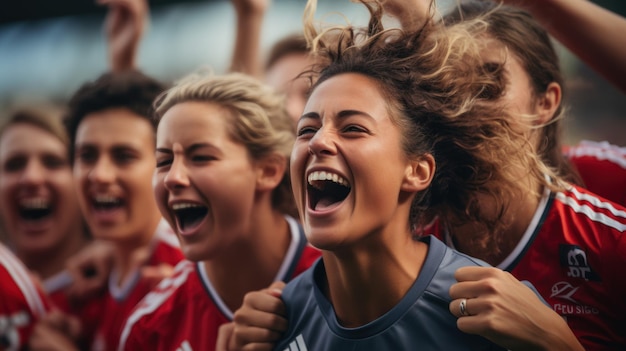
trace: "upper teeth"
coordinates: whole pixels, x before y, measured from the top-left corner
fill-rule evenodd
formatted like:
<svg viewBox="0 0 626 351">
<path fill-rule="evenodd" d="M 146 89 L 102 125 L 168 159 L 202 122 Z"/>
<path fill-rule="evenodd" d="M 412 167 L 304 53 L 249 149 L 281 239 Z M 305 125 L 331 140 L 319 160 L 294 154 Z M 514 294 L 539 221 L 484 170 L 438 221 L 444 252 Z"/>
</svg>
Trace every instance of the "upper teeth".
<svg viewBox="0 0 626 351">
<path fill-rule="evenodd" d="M 346 179 L 339 175 L 335 173 L 328 172 L 322 171 L 317 171 L 310 173 L 308 177 L 308 182 L 310 185 L 313 181 L 320 180 L 326 180 L 334 182 L 342 185 L 348 187 L 350 186 L 348 181 Z"/>
<path fill-rule="evenodd" d="M 24 199 L 20 201 L 20 205 L 25 208 L 30 209 L 44 209 L 49 207 L 50 205 L 48 200 L 43 198 L 33 198 L 31 199 Z"/>
<path fill-rule="evenodd" d="M 101 195 L 95 197 L 95 201 L 99 203 L 114 203 L 118 202 L 118 199 L 111 196 Z"/>
<path fill-rule="evenodd" d="M 177 204 L 173 204 L 172 207 L 173 210 L 177 210 L 189 208 L 202 207 L 201 205 L 193 203 L 175 203 Z"/>
</svg>

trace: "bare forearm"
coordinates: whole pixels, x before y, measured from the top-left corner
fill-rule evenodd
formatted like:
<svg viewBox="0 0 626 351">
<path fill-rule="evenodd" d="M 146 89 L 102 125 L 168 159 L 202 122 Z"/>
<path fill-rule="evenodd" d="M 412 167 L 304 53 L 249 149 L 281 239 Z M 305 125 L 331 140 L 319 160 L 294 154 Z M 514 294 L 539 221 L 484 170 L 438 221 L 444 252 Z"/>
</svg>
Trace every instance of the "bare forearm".
<svg viewBox="0 0 626 351">
<path fill-rule="evenodd" d="M 136 69 L 137 53 L 138 52 L 137 48 L 133 48 L 120 53 L 109 51 L 109 60 L 112 72 L 122 72 L 128 70 Z"/>
<path fill-rule="evenodd" d="M 624 36 L 626 32 L 626 19 L 587 0 L 508 0 L 504 2 L 520 6 L 531 12 L 550 33 L 555 38 L 582 60 L 616 86 L 626 92 L 626 40 Z"/>
<path fill-rule="evenodd" d="M 385 0 L 383 4 L 385 12 L 397 19 L 402 29 L 409 31 L 413 31 L 417 30 L 427 22 L 431 17 L 431 6 L 434 6 L 434 1 L 428 0 Z"/>
<path fill-rule="evenodd" d="M 261 35 L 264 13 L 253 13 L 255 14 L 237 15 L 237 31 L 230 71 L 242 72 L 257 77 L 261 77 L 262 73 L 260 58 L 260 45 Z"/>
</svg>

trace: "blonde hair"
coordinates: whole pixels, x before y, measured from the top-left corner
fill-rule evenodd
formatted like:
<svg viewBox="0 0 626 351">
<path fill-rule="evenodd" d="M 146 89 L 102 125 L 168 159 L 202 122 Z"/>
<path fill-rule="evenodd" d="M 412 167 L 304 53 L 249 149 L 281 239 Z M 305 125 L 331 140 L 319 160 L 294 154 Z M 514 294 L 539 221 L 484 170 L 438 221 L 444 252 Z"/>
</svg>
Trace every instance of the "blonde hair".
<svg viewBox="0 0 626 351">
<path fill-rule="evenodd" d="M 436 25 L 432 20 L 414 32 L 384 28 L 382 21 L 383 11 L 379 1 L 359 0 L 367 7 L 371 16 L 367 28 L 360 29 L 349 25 L 317 29 L 314 22 L 316 0 L 309 0 L 305 12 L 305 34 L 313 52 L 323 63 L 309 73 L 314 81 L 313 90 L 323 82 L 334 76 L 345 73 L 362 74 L 375 80 L 388 101 L 391 114 L 403 133 L 402 144 L 407 155 L 418 158 L 425 154 L 433 155 L 436 162 L 436 171 L 430 187 L 416 196 L 413 203 L 410 224 L 421 228 L 438 216 L 446 225 L 472 222 L 485 224 L 486 232 L 477 241 L 493 250 L 498 250 L 498 234 L 506 224 L 502 222 L 502 216 L 508 204 L 504 199 L 514 199 L 519 193 L 530 191 L 519 183 L 519 170 L 512 166 L 511 160 L 524 165 L 533 178 L 543 185 L 554 188 L 544 177 L 553 175 L 552 171 L 544 165 L 523 133 L 516 131 L 510 123 L 512 119 L 498 102 L 505 88 L 502 66 L 493 64 L 484 64 L 480 55 L 484 42 L 477 38 L 487 30 L 488 24 L 479 17 L 446 27 Z M 478 201 L 485 196 L 493 198 L 497 211 L 495 215 L 486 212 Z"/>
<path fill-rule="evenodd" d="M 199 72 L 189 75 L 161 95 L 155 102 L 156 118 L 158 122 L 167 111 L 174 105 L 189 101 L 209 102 L 218 104 L 231 112 L 229 127 L 230 136 L 233 140 L 246 146 L 251 157 L 256 160 L 275 154 L 282 156 L 288 162 L 295 138 L 294 126 L 285 108 L 284 97 L 254 78 L 238 73 L 232 73 L 224 75 L 217 75 Z M 273 206 L 285 213 L 297 216 L 287 170 L 280 184 L 273 192 Z"/>
<path fill-rule="evenodd" d="M 48 112 L 41 111 L 36 108 L 17 108 L 10 112 L 7 119 L 0 127 L 0 138 L 9 127 L 18 124 L 28 124 L 37 127 L 59 139 L 66 148 L 69 144 L 69 138 L 61 117 Z"/>
</svg>

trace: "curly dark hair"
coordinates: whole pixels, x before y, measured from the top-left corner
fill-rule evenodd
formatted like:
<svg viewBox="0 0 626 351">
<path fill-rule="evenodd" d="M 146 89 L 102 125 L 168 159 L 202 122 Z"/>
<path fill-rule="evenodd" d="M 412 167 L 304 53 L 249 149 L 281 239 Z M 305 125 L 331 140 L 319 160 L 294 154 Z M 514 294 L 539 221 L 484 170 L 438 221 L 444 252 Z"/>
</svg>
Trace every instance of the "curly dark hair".
<svg viewBox="0 0 626 351">
<path fill-rule="evenodd" d="M 65 121 L 70 141 L 69 147 L 70 159 L 73 160 L 74 146 L 77 129 L 84 118 L 89 114 L 113 108 L 125 108 L 146 119 L 156 131 L 156 122 L 153 117 L 154 113 L 153 101 L 168 87 L 160 82 L 136 70 L 105 73 L 94 81 L 86 83 L 78 89 L 69 101 L 68 110 L 65 116 Z"/>
<path fill-rule="evenodd" d="M 503 199 L 515 198 L 515 194 L 526 190 L 519 182 L 519 167 L 514 170 L 508 166 L 513 158 L 518 164 L 527 165 L 527 169 L 538 181 L 550 186 L 544 175 L 551 174 L 549 169 L 543 164 L 526 138 L 510 124 L 511 118 L 501 105 L 497 103 L 505 88 L 502 66 L 497 64 L 484 64 L 479 53 L 484 42 L 476 38 L 486 31 L 487 24 L 479 18 L 443 28 L 430 20 L 415 32 L 384 28 L 382 22 L 383 11 L 379 1 L 360 0 L 369 10 L 371 17 L 367 28 L 356 28 L 352 26 L 338 26 L 321 30 L 314 25 L 315 0 L 310 0 L 305 11 L 305 33 L 313 52 L 324 63 L 307 73 L 315 82 L 313 89 L 332 77 L 346 73 L 358 73 L 374 79 L 387 99 L 392 117 L 403 132 L 403 146 L 407 155 L 418 158 L 425 154 L 432 154 L 436 163 L 436 171 L 430 187 L 414 197 L 409 225 L 420 227 L 439 217 L 446 226 L 471 222 L 484 224 L 487 230 L 481 240 L 483 244 L 496 243 L 491 249 L 497 250 L 497 241 L 492 238 L 504 225 L 502 217 L 507 205 Z M 493 200 L 492 211 L 484 211 L 479 201 L 487 196 Z"/>
</svg>

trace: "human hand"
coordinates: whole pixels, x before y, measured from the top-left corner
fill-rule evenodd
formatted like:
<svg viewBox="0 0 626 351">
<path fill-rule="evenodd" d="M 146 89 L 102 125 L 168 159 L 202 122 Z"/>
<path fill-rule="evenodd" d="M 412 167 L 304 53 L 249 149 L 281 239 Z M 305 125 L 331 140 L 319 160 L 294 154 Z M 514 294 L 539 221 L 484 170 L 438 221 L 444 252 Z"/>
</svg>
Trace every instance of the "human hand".
<svg viewBox="0 0 626 351">
<path fill-rule="evenodd" d="M 461 267 L 454 274 L 458 282 L 449 289 L 452 300 L 449 306 L 450 312 L 458 318 L 457 325 L 460 330 L 467 333 L 480 335 L 510 350 L 544 350 L 550 348 L 556 349 L 583 350 L 581 346 L 563 319 L 548 306 L 541 301 L 533 290 L 519 281 L 509 273 L 493 267 Z M 460 307 L 463 302 L 464 308 Z"/>
<path fill-rule="evenodd" d="M 403 30 L 416 30 L 428 20 L 431 18 L 431 7 L 435 6 L 434 0 L 383 0 L 382 3 L 384 12 L 389 15 L 398 19 Z"/>
<path fill-rule="evenodd" d="M 155 287 L 162 280 L 172 275 L 174 271 L 174 267 L 166 263 L 162 263 L 156 266 L 147 266 L 141 267 L 140 273 L 142 280 L 148 282 L 151 287 Z"/>
<path fill-rule="evenodd" d="M 76 344 L 81 332 L 81 325 L 77 318 L 65 314 L 55 309 L 43 317 L 37 323 L 34 328 L 29 340 L 29 350 L 34 351 L 67 351 L 78 350 Z"/>
<path fill-rule="evenodd" d="M 66 291 L 67 294 L 70 299 L 82 300 L 103 290 L 106 286 L 112 267 L 114 249 L 112 245 L 106 242 L 95 240 L 65 262 L 67 271 L 71 277 L 71 282 Z"/>
<path fill-rule="evenodd" d="M 275 343 L 287 329 L 288 324 L 285 318 L 285 307 L 280 297 L 285 284 L 282 282 L 275 282 L 269 287 L 260 291 L 251 292 L 246 294 L 242 306 L 234 313 L 234 322 L 220 328 L 217 345 L 219 346 L 218 351 L 235 350 L 272 350 Z"/>
<path fill-rule="evenodd" d="M 108 45 L 110 65 L 113 71 L 121 71 L 135 68 L 136 64 L 136 58 L 140 41 L 143 36 L 148 20 L 148 5 L 147 0 L 95 0 L 99 5 L 108 6 L 108 11 L 104 27 Z"/>
</svg>

